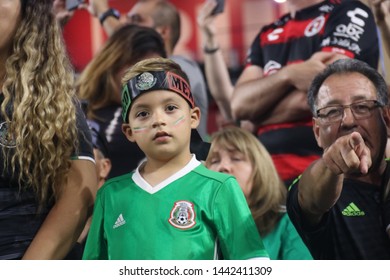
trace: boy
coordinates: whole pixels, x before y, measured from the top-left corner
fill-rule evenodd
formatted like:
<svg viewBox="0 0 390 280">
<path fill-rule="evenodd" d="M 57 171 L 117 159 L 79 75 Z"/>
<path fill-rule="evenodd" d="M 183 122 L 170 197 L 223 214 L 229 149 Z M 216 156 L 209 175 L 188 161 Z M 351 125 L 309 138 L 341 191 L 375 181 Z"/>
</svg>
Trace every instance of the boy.
<svg viewBox="0 0 390 280">
<path fill-rule="evenodd" d="M 187 77 L 178 65 L 171 60 L 160 58 L 152 58 L 137 63 L 125 74 L 123 81 L 122 102 L 124 123 L 121 128 L 129 141 L 136 142 L 146 155 L 146 160 L 138 166 L 135 172 L 111 179 L 98 191 L 92 223 L 83 259 L 193 259 L 241 259 L 268 258 L 243 194 L 236 180 L 231 176 L 207 170 L 190 152 L 191 130 L 196 128 L 199 123 L 200 111 L 194 104 Z"/>
</svg>

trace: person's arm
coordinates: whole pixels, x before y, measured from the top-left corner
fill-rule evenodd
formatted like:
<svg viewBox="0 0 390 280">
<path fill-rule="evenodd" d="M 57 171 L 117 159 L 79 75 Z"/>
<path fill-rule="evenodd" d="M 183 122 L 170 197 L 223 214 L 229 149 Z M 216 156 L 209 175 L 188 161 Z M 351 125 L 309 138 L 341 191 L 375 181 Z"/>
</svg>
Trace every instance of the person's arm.
<svg viewBox="0 0 390 280">
<path fill-rule="evenodd" d="M 361 135 L 357 131 L 350 134 L 340 137 L 329 147 L 325 149 L 322 158 L 311 164 L 303 173 L 298 186 L 298 198 L 299 204 L 307 220 L 313 225 L 318 224 L 323 216 L 337 201 L 341 193 L 343 180 L 346 175 L 359 173 L 363 174 L 367 174 L 368 170 L 371 165 L 371 160 L 370 151 L 365 144 Z"/>
<path fill-rule="evenodd" d="M 258 125 L 266 125 L 282 123 L 287 121 L 292 122 L 298 121 L 309 118 L 312 116 L 310 109 L 307 102 L 307 93 L 302 91 L 297 90 L 293 90 L 274 107 L 267 116 L 263 116 L 262 121 L 257 122 Z"/>
<path fill-rule="evenodd" d="M 110 9 L 110 7 L 108 3 L 108 0 L 89 0 L 89 5 L 88 9 L 91 15 L 96 17 L 99 18 L 102 14 Z M 103 23 L 103 27 L 107 35 L 110 36 L 118 29 L 122 26 L 122 24 L 119 19 L 116 18 L 112 16 L 110 16 L 105 19 Z"/>
<path fill-rule="evenodd" d="M 380 30 L 384 45 L 387 52 L 390 56 L 390 2 L 386 0 L 368 0 L 369 5 L 373 13 L 375 20 L 376 23 Z"/>
<path fill-rule="evenodd" d="M 230 101 L 233 91 L 233 86 L 221 51 L 215 35 L 215 28 L 214 23 L 215 17 L 212 12 L 216 6 L 216 1 L 206 1 L 200 10 L 197 21 L 203 38 L 205 71 L 206 77 L 210 92 L 214 99 L 223 117 L 227 120 L 232 120 Z"/>
<path fill-rule="evenodd" d="M 247 119 L 262 123 L 266 118 L 270 117 L 270 112 L 292 91 L 297 89 L 306 93 L 314 76 L 324 69 L 330 60 L 334 59 L 335 54 L 328 52 L 319 52 L 312 55 L 310 59 L 304 62 L 290 65 L 284 67 L 275 73 L 264 77 L 262 68 L 255 65 L 251 65 L 245 68 L 236 84 L 231 101 L 232 112 L 234 119 Z M 296 104 L 297 106 L 302 107 L 302 104 Z M 294 104 L 288 103 L 291 107 Z"/>
<path fill-rule="evenodd" d="M 67 181 L 63 188 L 62 193 L 46 218 L 23 257 L 23 259 L 63 259 L 74 245 L 83 229 L 87 219 L 92 212 L 97 186 L 97 179 L 95 166 L 93 162 L 85 160 L 74 160 L 72 162 Z"/>
</svg>

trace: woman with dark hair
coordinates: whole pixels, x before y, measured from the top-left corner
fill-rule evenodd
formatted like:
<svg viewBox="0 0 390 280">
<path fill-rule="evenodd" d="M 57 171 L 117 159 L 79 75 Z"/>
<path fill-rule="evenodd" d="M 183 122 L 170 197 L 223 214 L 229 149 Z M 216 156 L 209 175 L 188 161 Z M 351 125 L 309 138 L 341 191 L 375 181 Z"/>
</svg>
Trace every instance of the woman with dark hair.
<svg viewBox="0 0 390 280">
<path fill-rule="evenodd" d="M 52 12 L 53 1 L 19 0 L 0 0 L 0 108 L 0 259 L 62 259 L 68 254 L 78 238 L 92 209 L 97 185 L 92 149 L 88 127 L 74 92 L 73 70 L 65 51 L 60 29 Z"/>
<path fill-rule="evenodd" d="M 127 141 L 121 130 L 121 114 L 122 110 L 121 105 L 121 79 L 123 74 L 126 70 L 137 62 L 144 59 L 154 57 L 166 57 L 164 46 L 161 36 L 153 29 L 146 27 L 131 25 L 126 25 L 115 32 L 107 41 L 100 51 L 87 66 L 78 79 L 77 88 L 79 98 L 87 102 L 87 118 L 92 120 L 99 125 L 99 130 L 106 136 L 110 150 L 110 157 L 112 164 L 112 168 L 108 178 L 111 178 L 132 171 L 144 157 L 143 153 L 136 144 Z"/>
</svg>

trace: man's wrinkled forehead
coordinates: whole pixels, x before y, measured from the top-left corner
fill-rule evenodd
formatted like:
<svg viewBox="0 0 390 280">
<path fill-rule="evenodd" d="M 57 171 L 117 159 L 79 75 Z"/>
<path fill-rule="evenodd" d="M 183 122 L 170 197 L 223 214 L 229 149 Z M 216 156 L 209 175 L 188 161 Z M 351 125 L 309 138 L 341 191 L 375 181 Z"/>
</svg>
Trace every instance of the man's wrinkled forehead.
<svg viewBox="0 0 390 280">
<path fill-rule="evenodd" d="M 361 100 L 377 99 L 377 90 L 372 82 L 368 78 L 361 74 L 356 72 L 347 72 L 349 73 L 335 74 L 331 75 L 324 80 L 318 91 L 317 98 L 317 105 L 332 104 L 339 104 L 351 102 L 355 102 Z"/>
</svg>

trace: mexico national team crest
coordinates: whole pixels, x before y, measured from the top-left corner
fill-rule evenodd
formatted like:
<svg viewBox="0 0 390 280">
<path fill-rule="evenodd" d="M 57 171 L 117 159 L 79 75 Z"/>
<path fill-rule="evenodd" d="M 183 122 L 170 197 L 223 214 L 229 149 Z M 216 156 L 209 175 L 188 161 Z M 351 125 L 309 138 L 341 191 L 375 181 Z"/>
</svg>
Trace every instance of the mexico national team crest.
<svg viewBox="0 0 390 280">
<path fill-rule="evenodd" d="M 173 226 L 180 229 L 187 229 L 193 227 L 195 224 L 195 214 L 193 204 L 187 201 L 177 201 L 172 209 L 170 214 L 169 223 Z"/>
<path fill-rule="evenodd" d="M 137 76 L 136 84 L 136 88 L 139 90 L 147 90 L 151 88 L 156 84 L 157 80 L 152 74 L 148 72 L 145 72 Z"/>
</svg>

